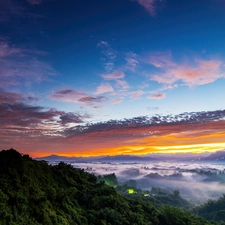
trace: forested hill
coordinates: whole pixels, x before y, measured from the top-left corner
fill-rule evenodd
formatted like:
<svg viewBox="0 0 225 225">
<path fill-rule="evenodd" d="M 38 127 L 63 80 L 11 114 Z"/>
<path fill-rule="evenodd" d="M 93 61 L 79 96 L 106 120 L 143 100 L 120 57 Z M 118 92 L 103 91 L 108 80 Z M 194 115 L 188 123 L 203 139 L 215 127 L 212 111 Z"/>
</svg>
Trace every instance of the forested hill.
<svg viewBox="0 0 225 225">
<path fill-rule="evenodd" d="M 197 214 L 207 219 L 212 219 L 216 221 L 225 221 L 225 194 L 222 194 L 224 195 L 217 200 L 209 200 L 205 203 L 202 205 L 195 208 L 194 211 Z M 225 222 L 224 223 L 225 225 Z"/>
<path fill-rule="evenodd" d="M 48 164 L 44 161 L 37 161 L 33 160 L 27 155 L 23 155 L 12 149 L 6 151 L 4 150 L 0 152 L 0 225 L 37 225 L 41 224 L 48 225 L 77 225 L 75 224 L 84 225 L 121 225 L 152 225 L 200 225 L 220 224 L 206 221 L 202 218 L 193 215 L 176 208 L 168 206 L 163 207 L 157 210 L 149 203 L 141 200 L 137 201 L 131 199 L 127 199 L 116 192 L 114 188 L 108 186 L 103 182 L 97 182 L 97 178 L 93 175 L 64 163 L 60 163 L 54 166 Z"/>
</svg>

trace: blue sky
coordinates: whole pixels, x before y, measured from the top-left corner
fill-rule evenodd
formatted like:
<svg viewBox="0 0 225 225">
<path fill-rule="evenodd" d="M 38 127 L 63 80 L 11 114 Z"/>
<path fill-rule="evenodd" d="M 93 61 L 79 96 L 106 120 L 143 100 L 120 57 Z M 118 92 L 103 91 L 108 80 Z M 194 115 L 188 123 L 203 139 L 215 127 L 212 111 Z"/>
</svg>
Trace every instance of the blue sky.
<svg viewBox="0 0 225 225">
<path fill-rule="evenodd" d="M 0 91 L 1 121 L 0 147 L 6 149 L 12 147 L 34 155 L 57 152 L 74 155 L 121 154 L 131 153 L 134 146 L 143 150 L 141 153 L 151 153 L 154 149 L 139 146 L 146 136 L 146 131 L 139 131 L 143 124 L 143 118 L 158 118 L 157 125 L 162 125 L 171 118 L 174 124 L 180 127 L 180 121 L 189 124 L 193 114 L 198 116 L 198 120 L 194 123 L 211 122 L 224 122 L 225 68 L 224 42 L 225 36 L 225 2 L 221 0 L 199 0 L 195 1 L 177 0 L 82 0 L 63 0 L 0 0 Z M 112 119 L 114 126 L 119 126 L 127 121 L 138 129 L 128 137 L 124 138 L 122 133 L 119 142 L 115 140 L 113 135 L 117 130 L 108 127 Z M 98 123 L 104 126 L 105 134 L 95 141 L 103 145 L 95 145 L 84 132 L 90 129 L 97 133 Z M 197 146 L 197 151 L 216 150 L 225 146 L 222 137 L 212 142 L 211 137 L 192 144 L 202 145 L 210 139 L 210 145 L 219 147 L 207 149 Z M 162 128 L 158 128 L 157 132 L 151 130 L 153 125 L 149 123 L 149 140 L 160 137 L 164 140 Z M 209 128 L 210 135 L 224 133 L 223 127 L 215 127 Z M 170 130 L 169 134 L 182 135 L 193 130 L 186 129 L 181 132 Z M 92 143 L 93 148 L 80 145 L 83 141 Z M 198 115 L 212 115 L 205 119 Z M 33 152 L 28 149 L 31 142 L 33 146 Z M 44 147 L 40 145 L 39 139 L 43 139 Z M 57 149 L 54 144 L 56 139 L 58 142 Z M 196 130 L 200 139 L 204 138 Z M 142 136 L 137 141 L 135 136 Z M 177 149 L 171 147 L 170 151 Z M 82 141 L 78 137 L 83 136 Z M 186 118 L 182 116 L 185 112 Z"/>
</svg>

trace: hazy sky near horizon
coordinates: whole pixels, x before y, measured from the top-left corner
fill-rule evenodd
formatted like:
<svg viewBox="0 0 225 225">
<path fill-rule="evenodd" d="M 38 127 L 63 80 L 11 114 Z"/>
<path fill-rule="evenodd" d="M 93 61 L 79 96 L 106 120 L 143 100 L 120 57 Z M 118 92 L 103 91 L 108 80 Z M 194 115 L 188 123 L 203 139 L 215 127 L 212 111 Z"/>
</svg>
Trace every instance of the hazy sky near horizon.
<svg viewBox="0 0 225 225">
<path fill-rule="evenodd" d="M 0 149 L 14 148 L 35 157 L 51 154 L 92 156 L 99 155 L 165 153 L 214 151 L 225 148 L 225 43 L 225 0 L 219 0 L 65 0 L 0 0 Z"/>
</svg>

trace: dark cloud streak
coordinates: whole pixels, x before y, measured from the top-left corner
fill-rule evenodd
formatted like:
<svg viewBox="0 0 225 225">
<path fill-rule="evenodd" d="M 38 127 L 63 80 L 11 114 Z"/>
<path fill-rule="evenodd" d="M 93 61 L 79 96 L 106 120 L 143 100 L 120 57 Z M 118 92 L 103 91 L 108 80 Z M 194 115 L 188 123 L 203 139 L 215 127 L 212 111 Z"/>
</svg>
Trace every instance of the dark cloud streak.
<svg viewBox="0 0 225 225">
<path fill-rule="evenodd" d="M 89 124 L 82 126 L 73 127 L 65 130 L 65 135 L 69 137 L 74 137 L 86 134 L 92 135 L 90 137 L 100 136 L 105 137 L 131 137 L 131 136 L 135 137 L 148 136 L 152 134 L 160 134 L 174 132 L 178 132 L 182 130 L 189 130 L 192 126 L 192 129 L 196 128 L 196 125 L 202 126 L 208 123 L 213 123 L 225 120 L 225 110 L 218 110 L 216 111 L 183 113 L 178 115 L 168 115 L 166 116 L 156 115 L 152 117 L 144 116 L 121 120 L 112 120 L 104 122 Z M 218 126 L 214 126 L 218 129 Z M 210 127 L 207 128 L 210 129 Z"/>
<path fill-rule="evenodd" d="M 83 121 L 81 115 L 73 113 L 66 113 L 60 116 L 60 117 L 62 124 L 75 123 L 83 123 Z"/>
<path fill-rule="evenodd" d="M 0 127 L 4 127 L 15 126 L 20 127 L 25 130 L 26 128 L 30 127 L 34 128 L 40 125 L 45 125 L 49 123 L 54 123 L 55 125 L 60 124 L 65 125 L 71 123 L 83 123 L 83 118 L 88 118 L 88 113 L 83 116 L 77 113 L 68 112 L 68 113 L 54 109 L 50 108 L 50 109 L 44 107 L 31 105 L 34 102 L 39 101 L 39 99 L 35 97 L 30 96 L 26 96 L 22 94 L 14 93 L 10 92 L 6 92 L 0 89 L 0 115 L 1 115 L 0 119 L 1 123 L 0 122 Z"/>
</svg>

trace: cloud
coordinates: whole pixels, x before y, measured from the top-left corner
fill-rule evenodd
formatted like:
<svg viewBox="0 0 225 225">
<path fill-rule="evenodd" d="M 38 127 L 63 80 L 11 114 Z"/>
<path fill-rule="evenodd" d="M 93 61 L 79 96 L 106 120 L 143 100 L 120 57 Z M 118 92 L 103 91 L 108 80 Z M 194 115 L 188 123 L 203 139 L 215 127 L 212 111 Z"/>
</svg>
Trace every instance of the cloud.
<svg viewBox="0 0 225 225">
<path fill-rule="evenodd" d="M 107 100 L 106 99 L 104 96 L 95 97 L 87 96 L 85 97 L 83 97 L 78 100 L 79 102 L 83 103 L 87 106 L 94 108 L 100 108 L 98 107 L 100 106 L 95 104 L 101 103 Z"/>
<path fill-rule="evenodd" d="M 132 91 L 134 92 L 130 92 L 130 95 L 132 99 L 136 99 L 140 98 L 141 94 L 142 95 L 146 93 L 142 91 Z"/>
<path fill-rule="evenodd" d="M 100 41 L 97 45 L 97 46 L 102 47 L 109 47 L 109 46 L 108 42 L 104 41 Z"/>
<path fill-rule="evenodd" d="M 112 120 L 96 123 L 84 123 L 85 118 L 89 118 L 89 115 L 84 114 L 60 111 L 37 106 L 33 106 L 24 102 L 19 104 L 16 99 L 15 104 L 4 103 L 0 104 L 0 141 L 0 148 L 5 148 L 16 145 L 18 149 L 29 152 L 32 154 L 36 151 L 43 154 L 49 154 L 59 152 L 64 154 L 79 155 L 104 155 L 127 154 L 144 154 L 156 152 L 172 153 L 181 152 L 210 151 L 224 148 L 225 129 L 225 110 L 184 113 L 176 115 L 167 115 L 143 116 L 120 120 Z M 100 99 L 88 98 L 81 100 L 89 103 L 101 101 Z M 79 124 L 83 122 L 83 125 Z"/>
<path fill-rule="evenodd" d="M 98 97 L 94 97 L 86 96 L 88 97 L 83 97 L 79 99 L 80 102 L 89 103 L 97 102 L 101 102 L 105 100 L 105 97 L 102 96 Z"/>
<path fill-rule="evenodd" d="M 0 0 L 0 22 L 4 22 L 8 21 L 13 17 L 17 18 L 18 17 L 24 17 L 24 14 L 25 10 L 22 6 L 18 4 L 14 1 L 10 0 Z"/>
<path fill-rule="evenodd" d="M 158 3 L 160 3 L 164 1 L 162 0 L 134 0 L 136 1 L 142 6 L 143 6 L 150 15 L 154 17 L 156 16 L 156 13 L 158 6 L 157 7 Z"/>
<path fill-rule="evenodd" d="M 177 64 L 172 61 L 172 56 L 170 52 L 156 52 L 152 55 L 146 60 L 147 62 L 148 63 L 156 67 L 157 68 L 172 68 L 177 66 Z"/>
<path fill-rule="evenodd" d="M 100 107 L 95 104 L 100 103 L 101 103 L 107 100 L 106 99 L 104 96 L 93 97 L 88 95 L 88 93 L 80 91 L 69 89 L 61 89 L 63 90 L 54 91 L 47 97 L 53 100 L 61 101 L 66 102 L 82 103 L 86 105 L 87 106 L 94 108 L 98 108 Z"/>
<path fill-rule="evenodd" d="M 120 71 L 121 70 L 117 70 L 113 72 L 108 74 L 102 74 L 102 76 L 104 79 L 105 80 L 115 80 L 116 82 L 116 86 L 119 90 L 120 89 L 124 90 L 129 88 L 129 84 L 124 80 L 123 79 L 125 76 L 124 72 Z"/>
<path fill-rule="evenodd" d="M 101 84 L 101 85 L 97 87 L 96 94 L 101 94 L 110 92 L 114 92 L 114 91 L 113 87 L 109 84 L 108 83 L 105 83 Z"/>
<path fill-rule="evenodd" d="M 10 125 L 15 128 L 16 127 L 25 130 L 29 127 L 34 128 L 36 128 L 40 126 L 45 124 L 45 123 L 53 121 L 54 117 L 61 115 L 63 112 L 52 109 L 46 110 L 45 108 L 38 106 L 32 106 L 24 103 L 10 104 L 4 103 L 0 105 L 1 123 L 1 127 L 10 127 Z"/>
<path fill-rule="evenodd" d="M 174 84 L 179 82 L 190 87 L 200 85 L 204 85 L 215 81 L 220 78 L 225 78 L 225 73 L 222 72 L 222 68 L 224 64 L 221 60 L 209 60 L 195 59 L 193 65 L 188 64 L 186 63 L 182 65 L 176 63 L 172 61 L 170 57 L 159 55 L 160 54 L 150 57 L 148 63 L 158 68 L 160 72 L 151 75 L 150 79 L 157 82 L 163 84 L 168 86 L 166 87 L 178 87 Z"/>
<path fill-rule="evenodd" d="M 58 74 L 51 65 L 41 58 L 47 54 L 46 52 L 36 50 L 32 50 L 24 48 L 19 48 L 12 45 L 7 41 L 0 39 L 0 58 L 1 62 L 0 69 L 0 76 L 2 81 L 0 86 L 7 85 L 17 85 L 22 83 L 25 84 L 39 83 L 45 80 L 49 79 L 50 76 L 53 76 Z"/>
<path fill-rule="evenodd" d="M 129 88 L 130 87 L 128 83 L 124 80 L 116 80 L 116 86 L 121 89 L 124 90 Z"/>
<path fill-rule="evenodd" d="M 204 112 L 199 112 L 185 113 L 173 116 L 171 115 L 164 116 L 156 115 L 151 117 L 145 116 L 121 120 L 112 120 L 104 122 L 92 124 L 87 124 L 83 126 L 72 127 L 65 130 L 65 134 L 71 142 L 81 143 L 88 139 L 90 146 L 88 144 L 86 147 L 88 154 L 96 155 L 123 154 L 144 154 L 156 152 L 172 153 L 181 152 L 188 152 L 218 150 L 224 146 L 224 140 L 225 110 L 216 110 L 218 111 Z"/>
<path fill-rule="evenodd" d="M 161 99 L 165 98 L 165 94 L 161 93 L 157 93 L 159 94 L 153 94 L 148 97 L 150 99 Z"/>
<path fill-rule="evenodd" d="M 11 146 L 15 146 L 18 150 L 32 152 L 38 151 L 42 149 L 47 149 L 44 147 L 48 146 L 49 147 L 52 143 L 56 144 L 58 138 L 62 137 L 62 135 L 59 131 L 61 130 L 64 125 L 59 122 L 60 115 L 65 114 L 65 112 L 34 105 L 29 104 L 29 102 L 18 102 L 17 96 L 15 94 L 15 100 L 11 103 L 0 103 L 0 149 L 8 148 Z"/>
<path fill-rule="evenodd" d="M 32 5 L 37 5 L 42 3 L 42 0 L 28 0 L 26 1 Z"/>
<path fill-rule="evenodd" d="M 70 145 L 65 138 L 65 128 L 69 127 L 75 124 L 77 125 L 85 122 L 85 120 L 91 117 L 89 114 L 85 113 L 66 112 L 57 110 L 56 109 L 43 107 L 32 104 L 39 100 L 32 96 L 28 96 L 21 94 L 3 91 L 1 88 L 0 91 L 0 148 L 4 149 L 13 146 L 20 150 L 32 152 L 32 151 L 43 152 L 52 147 L 53 151 L 57 149 L 63 149 Z M 94 101 L 94 99 L 82 99 L 85 101 Z M 65 91 L 60 93 L 62 94 L 69 93 Z M 96 99 L 95 99 L 95 101 L 101 101 Z"/>
<path fill-rule="evenodd" d="M 114 134 L 117 138 L 120 135 L 124 136 L 135 137 L 148 136 L 150 131 L 151 132 L 159 135 L 179 132 L 187 130 L 192 130 L 195 126 L 196 130 L 201 130 L 200 126 L 207 128 L 208 131 L 211 128 L 206 125 L 212 122 L 212 125 L 211 129 L 220 130 L 225 128 L 221 125 L 225 122 L 225 110 L 218 110 L 216 111 L 198 112 L 184 113 L 172 116 L 172 115 L 163 116 L 161 115 L 156 115 L 151 117 L 145 116 L 136 117 L 128 119 L 120 120 L 113 120 L 91 124 L 88 124 L 77 129 L 76 127 L 67 130 L 69 136 L 87 133 L 98 134 L 105 136 L 110 135 L 109 137 L 113 137 Z"/>
<path fill-rule="evenodd" d="M 79 100 L 80 99 L 87 96 L 87 93 L 85 92 L 69 89 L 64 89 L 56 91 L 55 90 L 52 94 L 51 93 L 48 97 L 53 100 L 55 100 L 67 102 L 78 102 Z"/>
<path fill-rule="evenodd" d="M 121 97 L 119 98 L 117 98 L 111 101 L 111 104 L 118 104 L 122 102 L 123 98 Z"/>
<path fill-rule="evenodd" d="M 106 80 L 116 80 L 124 78 L 125 76 L 124 72 L 117 70 L 113 72 L 108 74 L 102 74 L 102 77 Z"/>
<path fill-rule="evenodd" d="M 114 68 L 114 62 L 117 56 L 115 50 L 112 49 L 108 42 L 104 41 L 101 41 L 96 45 L 102 49 L 101 53 L 105 56 L 103 57 L 102 57 L 101 61 L 102 61 L 104 66 L 106 70 L 107 71 L 109 72 L 113 70 Z"/>
<path fill-rule="evenodd" d="M 80 123 L 84 123 L 85 119 L 92 117 L 88 113 L 80 114 L 82 113 L 68 112 L 60 111 L 52 108 L 48 108 L 32 104 L 40 100 L 32 96 L 28 96 L 21 94 L 3 91 L 4 90 L 0 90 L 0 132 L 1 142 L 4 143 L 13 138 L 16 144 L 20 144 L 24 142 L 24 138 L 30 139 L 36 141 L 39 137 L 43 137 L 45 140 L 49 137 L 64 137 L 62 132 L 68 124 Z M 9 142 L 13 142 L 12 140 Z"/>
<path fill-rule="evenodd" d="M 0 40 L 0 56 L 1 58 L 6 57 L 17 54 L 21 54 L 25 51 L 24 49 L 20 49 L 12 46 L 9 46 L 9 44 L 6 40 L 2 39 L 4 40 Z"/>
<path fill-rule="evenodd" d="M 170 90 L 173 89 L 178 88 L 178 84 L 173 84 L 171 85 L 165 85 L 159 89 L 157 90 L 160 91 Z"/>
<path fill-rule="evenodd" d="M 135 72 L 137 65 L 138 67 L 139 62 L 137 58 L 138 58 L 137 54 L 130 52 L 126 54 L 126 58 L 124 59 L 128 62 L 127 63 L 125 67 L 126 70 L 131 70 L 129 71 Z"/>
<path fill-rule="evenodd" d="M 26 7 L 21 3 L 23 2 L 12 0 L 0 0 L 0 22 L 7 22 L 14 21 L 14 26 L 19 24 L 18 18 L 29 18 L 29 20 L 32 16 L 34 18 L 38 16 L 39 17 L 41 16 L 34 13 L 30 13 Z M 42 3 L 42 0 L 26 0 L 29 4 L 33 5 L 37 5 Z M 19 27 L 21 27 L 20 24 Z M 23 26 L 24 28 L 24 23 Z"/>
<path fill-rule="evenodd" d="M 7 92 L 3 91 L 0 87 L 0 104 L 6 104 L 10 103 L 13 104 L 17 104 L 21 102 L 36 102 L 40 100 L 39 98 L 34 97 L 30 96 L 26 96 L 22 94 L 11 92 Z"/>
<path fill-rule="evenodd" d="M 74 123 L 81 123 L 85 122 L 83 121 L 83 117 L 79 114 L 77 113 L 73 113 L 69 112 L 71 113 L 66 113 L 61 115 L 60 117 L 61 121 L 61 123 L 65 125 L 65 124 Z"/>
<path fill-rule="evenodd" d="M 38 98 L 17 93 L 9 92 L 3 91 L 5 90 L 0 89 L 0 112 L 1 116 L 0 121 L 0 128 L 6 127 L 5 128 L 9 129 L 17 127 L 19 129 L 25 130 L 29 127 L 33 129 L 38 129 L 36 128 L 56 119 L 59 115 L 66 114 L 62 111 L 60 111 L 53 109 L 49 109 L 39 106 L 30 105 L 33 103 L 35 103 L 40 100 Z"/>
</svg>

